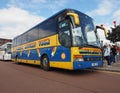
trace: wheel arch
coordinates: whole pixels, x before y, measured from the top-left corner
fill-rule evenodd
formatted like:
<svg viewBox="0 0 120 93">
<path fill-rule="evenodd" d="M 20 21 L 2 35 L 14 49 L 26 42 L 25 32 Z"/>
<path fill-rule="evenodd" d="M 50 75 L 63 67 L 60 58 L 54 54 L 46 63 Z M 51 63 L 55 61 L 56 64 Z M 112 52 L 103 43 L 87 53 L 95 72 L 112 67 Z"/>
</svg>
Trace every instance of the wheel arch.
<svg viewBox="0 0 120 93">
<path fill-rule="evenodd" d="M 42 61 L 42 58 L 45 56 L 47 56 L 49 60 L 49 57 L 47 53 L 45 53 L 41 55 L 40 61 Z"/>
</svg>

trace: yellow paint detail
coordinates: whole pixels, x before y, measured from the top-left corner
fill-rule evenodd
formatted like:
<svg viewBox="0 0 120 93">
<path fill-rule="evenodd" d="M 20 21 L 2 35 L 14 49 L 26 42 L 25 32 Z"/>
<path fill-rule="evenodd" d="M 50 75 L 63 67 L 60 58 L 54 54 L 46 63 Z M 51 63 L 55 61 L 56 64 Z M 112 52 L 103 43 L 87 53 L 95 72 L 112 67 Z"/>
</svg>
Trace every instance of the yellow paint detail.
<svg viewBox="0 0 120 93">
<path fill-rule="evenodd" d="M 74 57 L 73 59 L 74 55 L 80 55 L 79 50 L 79 48 L 77 47 L 72 47 L 71 50 L 71 62 L 75 61 L 74 60 Z"/>
<path fill-rule="evenodd" d="M 40 65 L 40 61 L 36 60 L 27 60 L 21 59 L 17 59 L 17 62 L 22 63 L 31 64 L 36 65 Z M 15 59 L 13 59 L 11 60 L 15 62 Z"/>
<path fill-rule="evenodd" d="M 74 20 L 74 23 L 77 25 L 81 24 L 80 23 L 79 19 L 79 15 L 75 13 L 67 13 L 68 16 L 73 16 Z"/>
<path fill-rule="evenodd" d="M 72 62 L 50 62 L 50 67 L 60 68 L 64 69 L 73 70 L 73 66 Z M 18 59 L 17 61 L 20 63 L 32 64 L 36 65 L 40 65 L 40 61 L 36 60 L 28 60 Z M 14 60 L 15 62 L 15 59 L 11 59 Z"/>
<path fill-rule="evenodd" d="M 72 62 L 50 62 L 50 67 L 60 68 L 65 69 L 73 70 L 73 66 Z"/>
<path fill-rule="evenodd" d="M 65 59 L 66 58 L 66 54 L 64 53 L 62 53 L 61 56 L 62 59 Z"/>
</svg>

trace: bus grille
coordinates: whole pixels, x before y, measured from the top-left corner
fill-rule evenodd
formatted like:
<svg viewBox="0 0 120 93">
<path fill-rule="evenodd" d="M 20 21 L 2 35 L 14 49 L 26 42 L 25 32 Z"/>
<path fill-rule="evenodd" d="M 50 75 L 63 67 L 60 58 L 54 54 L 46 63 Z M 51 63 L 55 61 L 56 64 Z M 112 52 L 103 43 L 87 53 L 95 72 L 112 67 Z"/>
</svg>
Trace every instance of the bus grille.
<svg viewBox="0 0 120 93">
<path fill-rule="evenodd" d="M 100 58 L 94 57 L 96 58 L 84 58 L 84 61 L 99 61 L 103 59 L 99 57 Z"/>
</svg>

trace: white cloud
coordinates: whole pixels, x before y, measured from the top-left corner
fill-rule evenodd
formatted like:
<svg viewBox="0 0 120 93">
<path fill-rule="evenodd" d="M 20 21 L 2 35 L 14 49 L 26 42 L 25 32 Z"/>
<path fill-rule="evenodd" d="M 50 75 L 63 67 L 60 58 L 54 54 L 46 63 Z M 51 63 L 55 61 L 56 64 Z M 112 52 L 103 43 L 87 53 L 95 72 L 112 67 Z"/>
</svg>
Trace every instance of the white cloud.
<svg viewBox="0 0 120 93">
<path fill-rule="evenodd" d="M 29 29 L 35 25 L 39 23 L 45 19 L 44 17 L 36 16 L 29 13 L 29 12 L 16 7 L 11 7 L 9 8 L 1 9 L 0 12 L 0 38 L 11 38 L 11 39 L 20 34 L 24 32 Z"/>
<path fill-rule="evenodd" d="M 113 19 L 117 21 L 117 24 L 120 24 L 120 9 L 116 11 L 113 13 Z"/>
<path fill-rule="evenodd" d="M 48 10 L 52 11 L 53 13 L 57 11 L 61 8 L 65 7 L 65 3 L 66 4 L 68 0 L 30 0 L 32 1 L 26 0 L 10 0 L 8 4 L 8 6 L 14 6 L 19 7 L 23 9 L 28 9 L 29 11 L 29 9 L 37 11 L 35 10 L 39 10 L 40 12 L 41 9 Z"/>
<path fill-rule="evenodd" d="M 101 0 L 103 1 L 99 2 L 98 8 L 91 11 L 86 14 L 89 14 L 91 16 L 96 16 L 96 15 L 100 16 L 104 16 L 110 14 L 112 11 L 113 5 L 111 1 L 109 0 Z"/>
</svg>

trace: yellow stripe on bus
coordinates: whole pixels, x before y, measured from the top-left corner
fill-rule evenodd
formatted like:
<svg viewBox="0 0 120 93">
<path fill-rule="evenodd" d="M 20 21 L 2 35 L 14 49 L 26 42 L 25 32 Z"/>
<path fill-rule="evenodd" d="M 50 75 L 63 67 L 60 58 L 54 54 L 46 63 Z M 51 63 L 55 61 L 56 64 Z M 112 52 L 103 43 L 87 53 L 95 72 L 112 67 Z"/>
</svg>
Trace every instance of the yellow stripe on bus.
<svg viewBox="0 0 120 93">
<path fill-rule="evenodd" d="M 61 68 L 66 69 L 73 70 L 73 63 L 71 62 L 50 62 L 50 67 Z M 36 60 L 30 60 L 18 59 L 17 61 L 20 63 L 32 64 L 36 65 L 40 65 L 40 61 Z M 15 59 L 11 59 L 14 61 L 15 61 Z"/>
<path fill-rule="evenodd" d="M 50 62 L 50 67 L 62 68 L 65 69 L 73 70 L 73 66 L 72 62 Z"/>
</svg>

